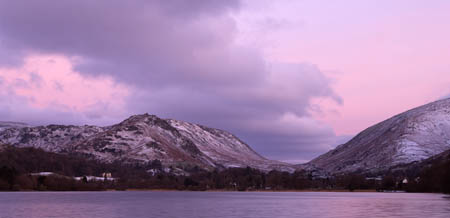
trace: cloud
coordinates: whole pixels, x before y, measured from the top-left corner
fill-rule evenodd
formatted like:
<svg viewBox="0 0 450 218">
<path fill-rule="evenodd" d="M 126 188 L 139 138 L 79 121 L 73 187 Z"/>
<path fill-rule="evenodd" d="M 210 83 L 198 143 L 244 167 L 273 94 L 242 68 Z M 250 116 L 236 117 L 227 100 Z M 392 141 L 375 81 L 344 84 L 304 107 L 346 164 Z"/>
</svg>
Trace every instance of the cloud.
<svg viewBox="0 0 450 218">
<path fill-rule="evenodd" d="M 2 120 L 6 119 L 30 122 L 35 124 L 66 122 L 82 124 L 89 123 L 105 123 L 105 121 L 111 122 L 111 116 L 123 113 L 122 109 L 124 106 L 126 97 L 129 93 L 128 87 L 115 83 L 110 77 L 87 78 L 83 77 L 77 72 L 73 72 L 71 62 L 66 58 L 58 56 L 38 56 L 36 57 L 29 57 L 24 60 L 24 65 L 16 68 L 0 68 L 0 73 L 1 77 L 0 88 L 1 107 L 0 116 Z"/>
<path fill-rule="evenodd" d="M 2 1 L 0 7 L 0 22 L 3 39 L 8 46 L 21 50 L 30 50 L 35 52 L 56 53 L 82 57 L 76 70 L 90 74 L 108 74 L 113 75 L 122 81 L 129 82 L 143 86 L 158 86 L 160 80 L 177 85 L 189 82 L 205 83 L 209 81 L 225 84 L 238 81 L 246 82 L 254 79 L 250 74 L 264 70 L 261 66 L 262 60 L 250 50 L 228 46 L 232 43 L 235 25 L 231 17 L 227 16 L 226 12 L 239 6 L 238 1 L 188 1 L 153 1 L 85 1 L 44 1 L 27 3 Z"/>
<path fill-rule="evenodd" d="M 180 119 L 224 129 L 235 134 L 247 142 L 260 153 L 268 157 L 281 160 L 289 160 L 299 158 L 310 159 L 332 148 L 336 139 L 333 129 L 325 123 L 314 119 L 311 115 L 312 105 L 310 104 L 313 99 L 327 97 L 337 102 L 343 102 L 333 91 L 330 87 L 330 82 L 316 66 L 304 64 L 278 64 L 271 67 L 263 81 L 257 84 L 239 85 L 223 87 L 202 86 L 191 89 L 170 86 L 162 89 L 142 89 L 131 97 L 128 106 L 137 113 L 141 113 L 149 111 L 164 117 Z"/>
<path fill-rule="evenodd" d="M 56 55 L 67 61 L 71 72 L 76 72 L 80 83 L 91 80 L 109 87 L 128 87 L 129 93 L 112 99 L 112 91 L 85 101 L 79 101 L 90 95 L 65 92 L 70 89 L 62 78 L 55 78 L 52 83 L 46 83 L 45 87 L 62 95 L 49 100 L 41 96 L 54 96 L 50 94 L 35 96 L 31 91 L 39 84 L 58 74 L 39 73 L 33 80 L 31 74 L 24 84 L 34 88 L 23 88 L 26 92 L 19 92 L 20 82 L 12 86 L 16 95 L 44 114 L 46 109 L 51 113 L 55 110 L 75 114 L 61 121 L 67 121 L 82 114 L 83 121 L 98 122 L 94 120 L 117 120 L 118 114 L 124 118 L 132 114 L 148 112 L 159 116 L 185 120 L 231 131 L 246 141 L 256 150 L 269 158 L 284 159 L 307 159 L 319 152 L 326 151 L 334 139 L 334 131 L 326 124 L 311 117 L 312 100 L 319 98 L 328 98 L 340 104 L 343 100 L 334 92 L 331 82 L 316 65 L 305 63 L 273 63 L 265 58 L 261 49 L 237 42 L 238 29 L 232 13 L 238 13 L 242 6 L 239 1 L 87 1 L 44 1 L 24 3 L 20 1 L 9 2 L 0 0 L 0 39 L 24 61 L 30 56 Z M 18 101 L 3 104 L 8 110 L 2 114 L 11 114 L 12 109 L 18 106 Z M 77 100 L 76 110 L 71 102 L 63 100 L 66 95 Z M 21 63 L 10 60 L 10 64 L 20 68 Z M 123 99 L 124 103 L 117 106 L 113 101 Z M 63 111 L 64 106 L 72 109 Z M 57 106 L 49 102 L 59 102 Z M 46 107 L 38 107 L 41 103 Z"/>
</svg>

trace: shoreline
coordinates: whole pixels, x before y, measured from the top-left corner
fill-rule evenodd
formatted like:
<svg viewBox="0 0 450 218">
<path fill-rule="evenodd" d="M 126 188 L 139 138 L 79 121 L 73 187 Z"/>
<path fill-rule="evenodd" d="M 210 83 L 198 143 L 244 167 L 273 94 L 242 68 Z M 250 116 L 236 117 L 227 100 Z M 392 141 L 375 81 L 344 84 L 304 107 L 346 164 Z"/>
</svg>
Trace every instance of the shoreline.
<svg viewBox="0 0 450 218">
<path fill-rule="evenodd" d="M 393 192 L 388 191 L 386 192 L 373 190 L 373 189 L 364 190 L 364 189 L 360 190 L 356 190 L 352 191 L 335 189 L 329 190 L 313 190 L 309 189 L 301 190 L 249 190 L 245 191 L 231 190 L 222 189 L 200 190 L 187 190 L 165 189 L 129 189 L 121 190 L 110 189 L 106 190 L 94 190 L 78 191 L 68 190 L 60 191 L 48 190 L 44 191 L 32 190 L 7 191 L 0 191 L 0 193 L 5 192 L 236 192 L 247 193 L 256 192 L 254 193 L 261 192 L 265 192 L 269 193 L 274 192 L 282 193 L 285 192 L 329 192 L 336 193 L 340 192 L 359 193 L 410 193 L 401 191 Z M 422 193 L 427 193 L 426 191 Z M 442 194 L 444 193 L 439 193 Z"/>
<path fill-rule="evenodd" d="M 40 192 L 45 193 L 53 192 L 53 193 L 57 192 L 61 193 L 70 192 L 81 192 L 79 193 L 88 192 L 209 192 L 214 193 L 212 192 L 247 193 L 265 193 L 263 192 L 270 193 L 303 193 L 301 192 L 308 193 L 380 193 L 403 194 L 437 194 L 446 195 L 450 200 L 450 193 L 432 192 L 416 192 L 394 191 L 377 191 L 373 189 L 363 190 L 365 189 L 351 191 L 335 189 L 331 190 L 253 190 L 249 191 L 227 190 L 216 189 L 212 190 L 187 190 L 165 189 L 132 189 L 120 190 L 110 189 L 108 190 L 98 190 L 76 191 L 71 190 L 61 191 L 55 191 L 49 190 L 43 191 L 31 190 L 9 191 L 0 191 L 0 196 L 2 192 L 3 193 L 21 193 L 25 192 L 32 193 L 36 193 Z"/>
<path fill-rule="evenodd" d="M 127 189 L 125 190 L 105 190 L 108 191 L 150 191 L 171 192 L 183 191 L 188 192 L 378 192 L 375 190 L 356 190 L 352 191 L 335 189 L 331 190 L 313 190 L 309 189 L 301 190 L 249 190 L 243 191 L 233 190 L 221 189 L 201 190 L 185 190 L 165 189 Z"/>
</svg>

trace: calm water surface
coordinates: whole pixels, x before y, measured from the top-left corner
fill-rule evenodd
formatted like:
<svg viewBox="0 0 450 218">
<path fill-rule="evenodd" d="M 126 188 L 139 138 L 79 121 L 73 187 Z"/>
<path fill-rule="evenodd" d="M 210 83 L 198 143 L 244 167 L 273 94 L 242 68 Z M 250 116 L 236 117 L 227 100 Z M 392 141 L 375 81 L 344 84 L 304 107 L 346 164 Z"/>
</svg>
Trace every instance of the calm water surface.
<svg viewBox="0 0 450 218">
<path fill-rule="evenodd" d="M 105 218 L 169 218 L 173 217 L 192 218 L 220 218 L 229 217 L 244 218 L 325 217 L 343 217 L 347 218 L 360 217 L 413 217 L 428 218 L 439 217 L 450 218 L 450 199 L 438 194 L 383 193 L 324 193 L 302 192 L 295 193 L 227 192 L 8 192 L 0 192 L 0 218 L 42 218 L 53 217 L 76 218 L 88 217 Z"/>
</svg>

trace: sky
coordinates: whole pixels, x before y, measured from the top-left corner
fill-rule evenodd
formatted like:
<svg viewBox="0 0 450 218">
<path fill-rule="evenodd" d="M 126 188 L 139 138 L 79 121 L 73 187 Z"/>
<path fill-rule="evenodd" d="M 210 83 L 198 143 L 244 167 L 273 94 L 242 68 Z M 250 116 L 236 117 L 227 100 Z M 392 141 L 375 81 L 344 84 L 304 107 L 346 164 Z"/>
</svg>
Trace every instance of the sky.
<svg viewBox="0 0 450 218">
<path fill-rule="evenodd" d="M 0 0 L 0 120 L 25 122 L 32 125 L 71 124 L 112 125 L 132 115 L 145 113 L 197 123 L 229 131 L 240 138 L 265 157 L 293 163 L 303 163 L 335 147 L 370 126 L 411 108 L 450 96 L 450 1 L 442 0 L 425 1 L 417 0 L 344 0 L 340 1 L 308 0 L 297 1 L 291 0 L 191 0 L 131 1 L 105 0 L 50 1 Z"/>
</svg>

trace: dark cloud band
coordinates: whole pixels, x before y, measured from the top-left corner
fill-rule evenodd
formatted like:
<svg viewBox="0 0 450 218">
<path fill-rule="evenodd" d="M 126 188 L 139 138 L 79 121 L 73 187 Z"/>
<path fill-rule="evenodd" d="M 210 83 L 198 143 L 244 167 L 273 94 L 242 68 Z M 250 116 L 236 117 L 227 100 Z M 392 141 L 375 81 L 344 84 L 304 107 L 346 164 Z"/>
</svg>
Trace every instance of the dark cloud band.
<svg viewBox="0 0 450 218">
<path fill-rule="evenodd" d="M 0 38 L 16 56 L 40 53 L 60 54 L 70 57 L 79 57 L 75 69 L 88 76 L 107 75 L 112 76 L 118 82 L 134 87 L 135 92 L 129 97 L 126 116 L 136 113 L 148 112 L 157 115 L 190 121 L 228 130 L 235 133 L 265 155 L 279 159 L 294 159 L 311 158 L 311 152 L 326 150 L 326 145 L 334 136 L 333 130 L 325 124 L 315 121 L 309 116 L 310 103 L 313 98 L 331 98 L 340 103 L 341 99 L 335 94 L 328 79 L 315 65 L 305 64 L 268 63 L 257 48 L 239 46 L 234 42 L 237 31 L 235 22 L 230 14 L 239 11 L 240 1 L 196 1 L 30 1 L 0 1 Z M 94 118 L 96 112 L 90 112 Z"/>
</svg>

